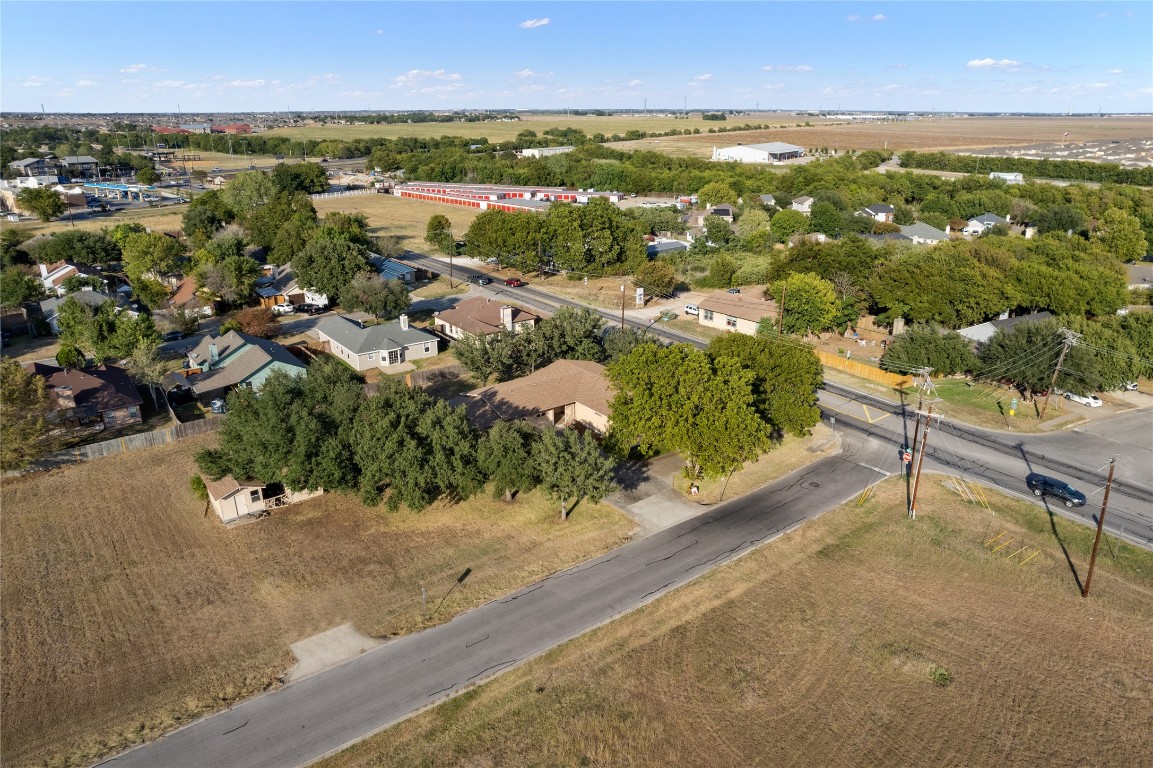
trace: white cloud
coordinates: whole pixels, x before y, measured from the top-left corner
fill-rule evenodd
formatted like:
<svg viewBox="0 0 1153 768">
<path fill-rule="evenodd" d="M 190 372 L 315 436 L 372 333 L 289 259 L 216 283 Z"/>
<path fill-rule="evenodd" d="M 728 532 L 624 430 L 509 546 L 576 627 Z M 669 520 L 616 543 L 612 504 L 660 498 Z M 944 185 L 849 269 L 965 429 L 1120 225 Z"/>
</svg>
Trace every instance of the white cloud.
<svg viewBox="0 0 1153 768">
<path fill-rule="evenodd" d="M 37 88 L 46 84 L 50 80 L 47 78 L 42 76 L 32 75 L 27 77 L 23 83 L 23 86 L 29 88 Z"/>
<path fill-rule="evenodd" d="M 154 87 L 159 89 L 180 88 L 185 86 L 184 81 L 174 80 L 164 80 L 154 83 Z"/>
<path fill-rule="evenodd" d="M 889 92 L 897 90 L 901 87 L 899 84 L 889 84 L 883 87 L 881 91 Z"/>
<path fill-rule="evenodd" d="M 1107 12 L 1101 12 L 1094 14 L 1094 18 L 1100 19 L 1104 18 L 1108 18 L 1110 14 Z"/>
<path fill-rule="evenodd" d="M 443 69 L 439 69 L 434 71 L 413 69 L 406 73 L 395 78 L 393 87 L 400 87 L 418 84 L 429 80 L 462 81 L 462 75 L 458 73 L 449 73 Z"/>
<path fill-rule="evenodd" d="M 699 82 L 709 81 L 713 79 L 713 75 L 708 73 L 694 76 L 693 80 Z"/>
<path fill-rule="evenodd" d="M 547 90 L 547 86 L 542 84 L 526 84 L 519 87 L 519 92 L 539 92 Z"/>
<path fill-rule="evenodd" d="M 890 66 L 895 69 L 905 69 L 909 68 L 909 64 L 905 63 L 898 63 Z"/>
<path fill-rule="evenodd" d="M 767 84 L 761 87 L 764 90 L 778 90 L 786 87 L 786 84 L 782 82 Z"/>
<path fill-rule="evenodd" d="M 542 73 L 536 72 L 527 68 L 525 69 L 514 73 L 514 77 L 521 80 L 537 78 L 548 78 L 553 76 L 553 72 Z"/>
<path fill-rule="evenodd" d="M 764 71 L 800 72 L 805 73 L 813 71 L 813 66 L 806 64 L 802 64 L 800 65 L 767 65 L 761 68 Z"/>
<path fill-rule="evenodd" d="M 462 87 L 462 83 L 451 83 L 451 84 L 436 86 L 429 86 L 413 91 L 408 93 L 439 95 L 445 95 Z"/>
<path fill-rule="evenodd" d="M 146 64 L 132 64 L 124 67 L 119 70 L 120 73 L 138 73 L 144 71 L 154 69 Z"/>
<path fill-rule="evenodd" d="M 57 93 L 57 97 L 68 97 L 74 95 L 74 90 L 69 88 L 65 88 Z"/>
<path fill-rule="evenodd" d="M 373 34 L 376 35 L 383 35 L 385 30 L 381 29 L 376 29 Z"/>
<path fill-rule="evenodd" d="M 265 85 L 266 83 L 265 79 L 243 80 L 236 79 L 223 84 L 227 87 L 239 87 L 243 88 L 254 87 L 259 87 Z"/>
<path fill-rule="evenodd" d="M 633 79 L 635 80 L 631 80 L 625 84 L 628 87 L 636 87 L 641 86 L 645 84 L 642 80 Z"/>
<path fill-rule="evenodd" d="M 986 58 L 982 59 L 974 59 L 967 62 L 966 68 L 976 70 L 999 69 L 997 70 L 1015 71 L 1021 67 L 1021 62 L 1010 59 L 1004 59 L 998 60 L 991 58 Z"/>
<path fill-rule="evenodd" d="M 1145 87 L 1137 89 L 1137 92 L 1144 95 L 1153 95 L 1153 87 Z"/>
<path fill-rule="evenodd" d="M 547 17 L 537 19 L 529 19 L 518 24 L 518 27 L 522 29 L 532 29 L 544 26 L 549 24 L 551 20 Z"/>
<path fill-rule="evenodd" d="M 1107 88 L 1111 85 L 1106 82 L 1096 82 L 1090 83 L 1087 87 L 1091 89 L 1103 89 Z"/>
<path fill-rule="evenodd" d="M 881 22 L 886 21 L 888 17 L 883 14 L 877 14 L 869 18 L 869 22 Z"/>
<path fill-rule="evenodd" d="M 77 81 L 75 85 L 77 87 L 91 87 L 99 85 L 99 83 L 95 81 L 87 79 L 82 79 Z"/>
<path fill-rule="evenodd" d="M 1123 69 L 1116 68 L 1114 69 L 1110 69 L 1107 74 L 1116 75 L 1125 73 Z"/>
<path fill-rule="evenodd" d="M 851 22 L 855 22 L 860 21 L 860 17 L 859 16 L 854 14 L 855 15 L 850 15 L 846 17 L 846 21 Z"/>
<path fill-rule="evenodd" d="M 879 13 L 867 18 L 864 18 L 857 14 L 853 14 L 846 17 L 846 21 L 853 23 L 857 22 L 876 23 L 887 21 L 889 18 L 885 15 Z"/>
</svg>

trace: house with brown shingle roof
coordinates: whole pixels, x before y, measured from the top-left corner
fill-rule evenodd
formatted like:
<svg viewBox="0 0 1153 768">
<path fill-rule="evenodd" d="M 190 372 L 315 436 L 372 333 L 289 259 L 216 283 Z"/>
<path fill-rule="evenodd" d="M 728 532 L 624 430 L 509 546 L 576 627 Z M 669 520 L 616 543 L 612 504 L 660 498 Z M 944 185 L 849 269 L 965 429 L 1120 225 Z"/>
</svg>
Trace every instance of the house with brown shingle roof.
<svg viewBox="0 0 1153 768">
<path fill-rule="evenodd" d="M 324 491 L 320 489 L 313 491 L 291 491 L 278 484 L 269 485 L 256 481 L 239 481 L 229 474 L 216 481 L 202 476 L 209 496 L 209 502 L 224 523 L 234 523 L 248 517 L 262 517 L 268 515 L 271 510 L 321 495 Z"/>
<path fill-rule="evenodd" d="M 482 337 L 497 334 L 504 330 L 520 333 L 532 330 L 539 321 L 540 317 L 519 307 L 482 297 L 462 300 L 453 308 L 436 313 L 433 327 L 438 332 L 455 340 L 466 336 Z"/>
<path fill-rule="evenodd" d="M 699 324 L 722 330 L 743 333 L 747 335 L 756 335 L 758 326 L 761 320 L 767 317 L 776 317 L 777 309 L 776 302 L 757 297 L 730 294 L 726 293 L 712 296 L 700 301 L 698 319 Z"/>
<path fill-rule="evenodd" d="M 609 428 L 609 405 L 615 392 L 606 375 L 604 365 L 589 361 L 559 360 L 524 377 L 468 392 L 462 401 L 472 422 L 482 428 L 489 428 L 498 421 L 525 420 L 540 426 L 587 429 L 603 436 Z"/>
<path fill-rule="evenodd" d="M 212 302 L 206 299 L 200 294 L 196 280 L 190 275 L 184 278 L 177 286 L 174 293 L 167 301 L 169 309 L 174 313 L 181 309 L 189 315 L 199 317 L 211 317 L 214 313 L 214 306 Z"/>
<path fill-rule="evenodd" d="M 58 408 L 51 418 L 69 427 L 79 427 L 102 423 L 104 428 L 114 428 L 142 422 L 141 410 L 142 398 L 125 370 L 113 365 L 107 365 L 86 369 L 63 368 L 43 363 L 32 363 L 25 366 L 27 372 L 44 377 Z"/>
</svg>

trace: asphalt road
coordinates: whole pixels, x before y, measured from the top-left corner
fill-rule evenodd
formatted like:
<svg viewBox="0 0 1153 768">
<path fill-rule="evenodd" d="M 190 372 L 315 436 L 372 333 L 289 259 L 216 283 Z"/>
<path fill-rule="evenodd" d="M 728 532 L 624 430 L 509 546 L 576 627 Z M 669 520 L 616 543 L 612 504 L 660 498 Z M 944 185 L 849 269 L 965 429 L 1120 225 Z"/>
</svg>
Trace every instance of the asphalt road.
<svg viewBox="0 0 1153 768">
<path fill-rule="evenodd" d="M 287 768 L 302 765 L 336 751 L 453 694 L 496 675 L 559 644 L 634 609 L 847 500 L 881 478 L 881 473 L 838 457 L 827 458 L 742 498 L 708 509 L 701 516 L 544 579 L 531 586 L 459 616 L 447 624 L 394 641 L 345 664 L 241 704 L 107 761 L 105 766 L 155 768 L 211 766 Z"/>
</svg>

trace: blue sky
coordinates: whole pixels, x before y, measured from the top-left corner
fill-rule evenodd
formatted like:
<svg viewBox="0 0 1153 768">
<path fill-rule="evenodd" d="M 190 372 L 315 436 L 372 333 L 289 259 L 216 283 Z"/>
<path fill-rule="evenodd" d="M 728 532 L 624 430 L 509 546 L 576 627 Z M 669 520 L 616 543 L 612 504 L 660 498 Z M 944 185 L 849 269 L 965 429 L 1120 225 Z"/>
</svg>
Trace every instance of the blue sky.
<svg viewBox="0 0 1153 768">
<path fill-rule="evenodd" d="M 1075 112 L 1153 112 L 1153 3 L 1057 2 L 805 2 L 419 2 L 229 2 L 51 3 L 4 1 L 0 3 L 0 110 L 12 111 L 145 112 L 205 111 L 496 108 L 643 108 L 703 108 L 931 110 Z"/>
</svg>

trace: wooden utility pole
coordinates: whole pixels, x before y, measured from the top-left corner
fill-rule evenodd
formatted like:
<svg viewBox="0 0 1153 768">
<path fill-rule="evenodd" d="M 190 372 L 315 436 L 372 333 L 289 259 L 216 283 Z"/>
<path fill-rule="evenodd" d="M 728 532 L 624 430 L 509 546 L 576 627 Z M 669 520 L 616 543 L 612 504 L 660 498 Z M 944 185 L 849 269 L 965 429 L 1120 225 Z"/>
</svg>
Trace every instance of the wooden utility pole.
<svg viewBox="0 0 1153 768">
<path fill-rule="evenodd" d="M 1102 507 L 1100 512 L 1088 570 L 1082 592 L 1082 596 L 1087 598 L 1094 569 L 1103 528 L 1111 486 L 1114 476 L 1116 456 L 1110 460 L 1110 466 L 1108 478 L 1104 493 Z"/>
<path fill-rule="evenodd" d="M 778 315 L 778 336 L 783 336 L 783 320 L 785 296 L 785 291 L 786 285 L 784 281 L 782 281 L 782 292 Z"/>
<path fill-rule="evenodd" d="M 625 327 L 625 287 L 622 282 L 620 290 L 621 292 L 621 329 L 623 330 Z"/>
<path fill-rule="evenodd" d="M 927 446 L 927 440 L 930 428 L 930 422 L 932 410 L 932 405 L 930 404 L 926 413 L 924 433 L 921 436 L 921 444 L 919 452 L 917 456 L 917 463 L 908 515 L 910 519 L 915 519 L 916 515 L 916 499 L 924 456 L 925 450 Z"/>
<path fill-rule="evenodd" d="M 450 266 L 449 275 L 449 288 L 453 289 L 453 257 L 455 250 L 455 240 L 454 240 L 451 228 L 448 231 L 449 253 L 449 262 Z"/>
<path fill-rule="evenodd" d="M 1061 330 L 1065 337 L 1062 349 L 1052 376 L 1051 382 L 1040 411 L 1040 418 L 1044 418 L 1051 394 L 1055 386 L 1058 374 L 1069 348 L 1077 342 L 1081 337 L 1081 335 L 1063 328 Z"/>
</svg>

